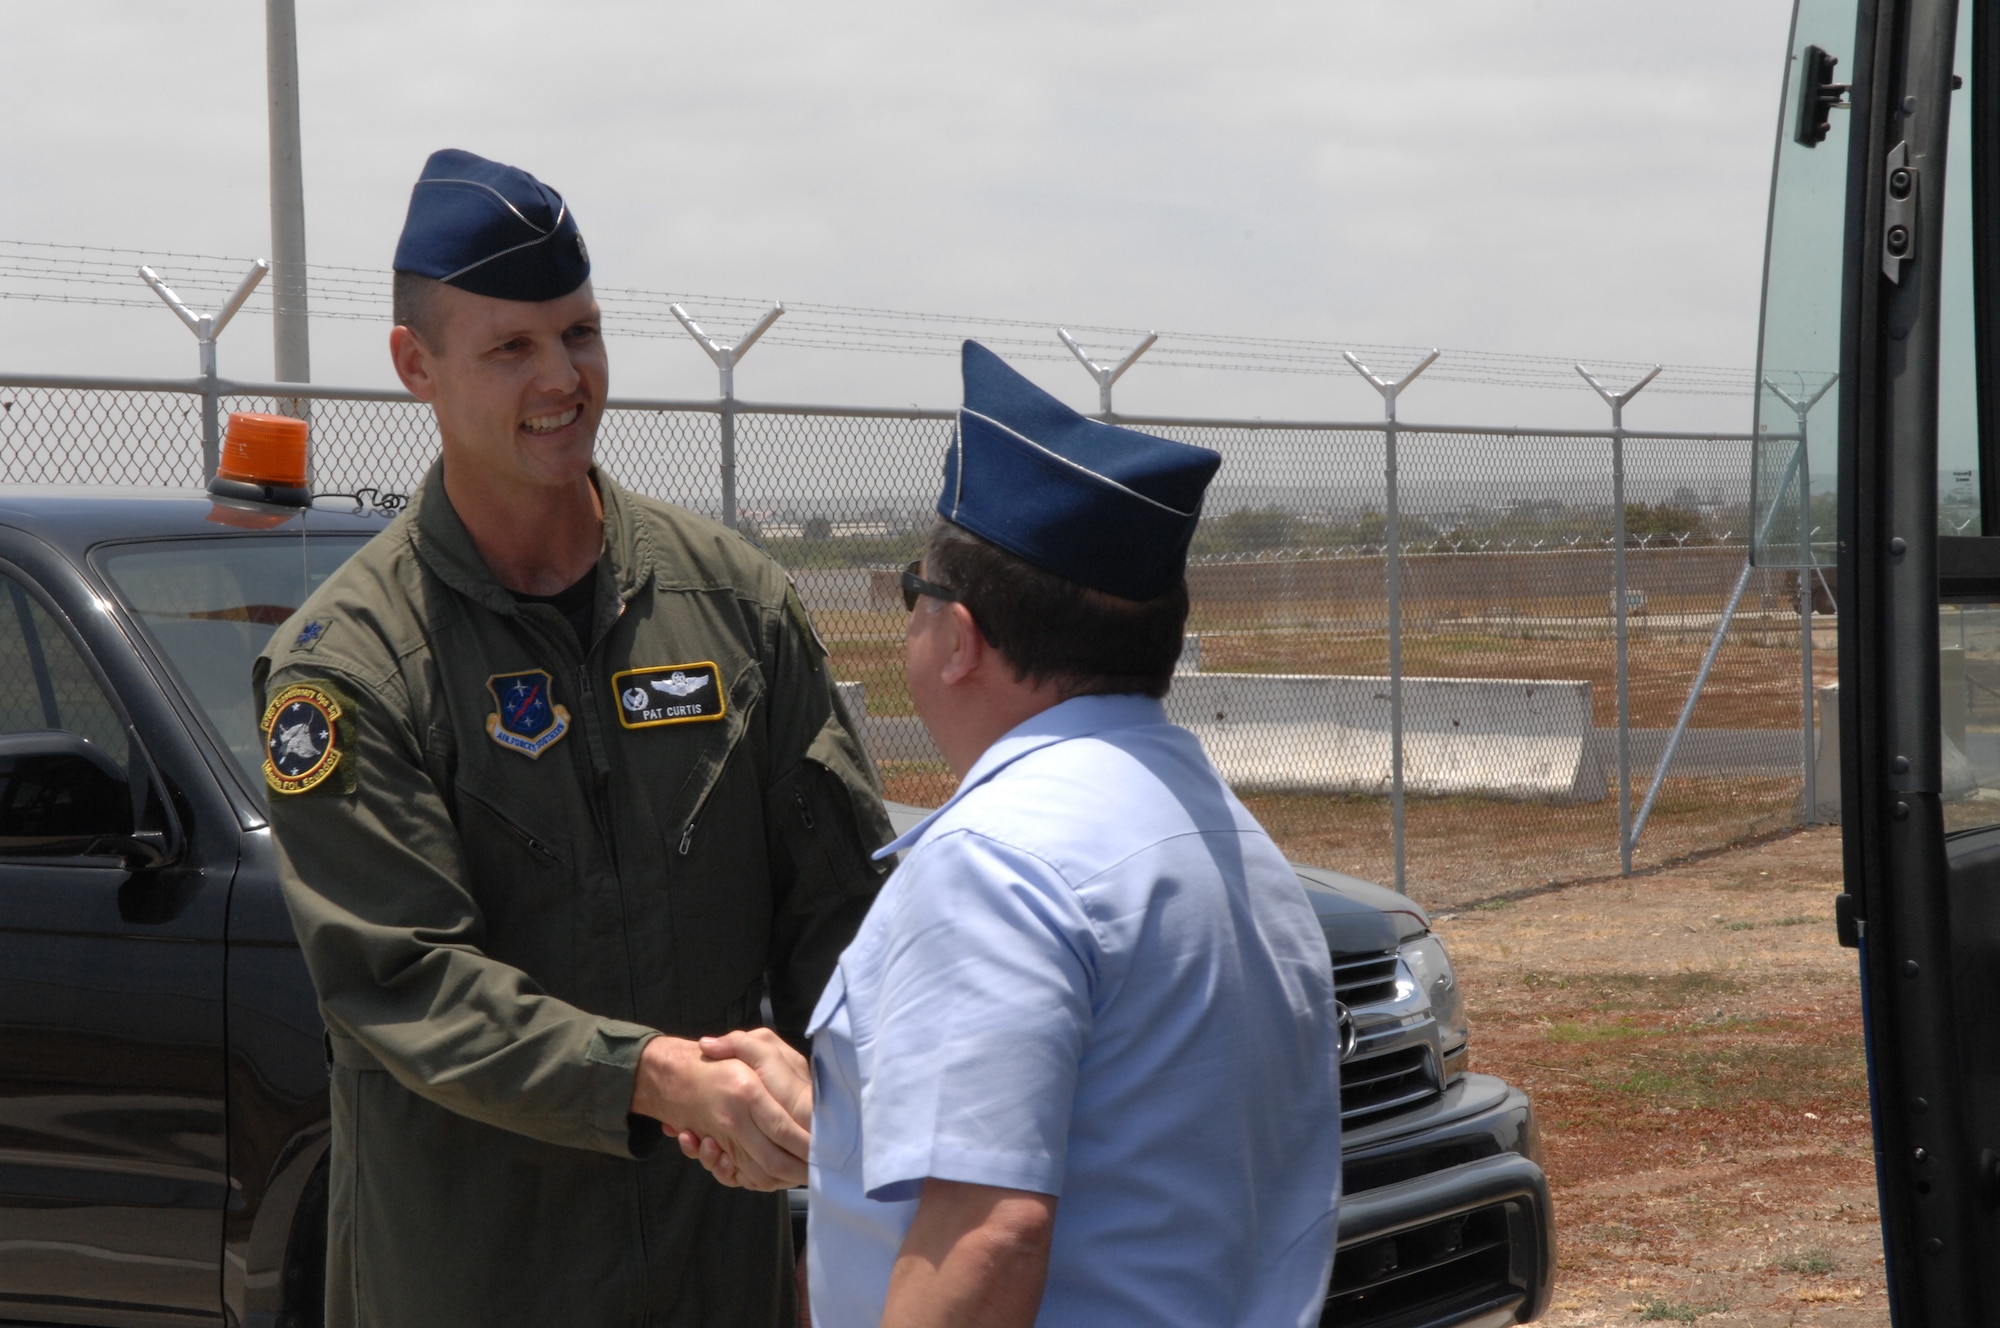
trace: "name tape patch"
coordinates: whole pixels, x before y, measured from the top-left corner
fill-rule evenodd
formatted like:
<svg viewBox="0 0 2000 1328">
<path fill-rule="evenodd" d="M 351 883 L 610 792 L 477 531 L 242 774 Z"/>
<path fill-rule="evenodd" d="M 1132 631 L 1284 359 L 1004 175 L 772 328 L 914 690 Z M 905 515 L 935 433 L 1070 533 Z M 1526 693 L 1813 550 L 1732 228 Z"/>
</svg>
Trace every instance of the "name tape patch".
<svg viewBox="0 0 2000 1328">
<path fill-rule="evenodd" d="M 618 699 L 620 724 L 629 730 L 673 724 L 720 720 L 726 715 L 726 703 L 718 666 L 713 661 L 637 668 L 614 673 L 611 688 Z"/>
<path fill-rule="evenodd" d="M 548 670 L 529 670 L 491 675 L 486 684 L 498 709 L 487 717 L 486 727 L 490 737 L 502 746 L 535 759 L 565 735 L 570 726 L 570 713 L 552 699 L 552 676 Z"/>
<path fill-rule="evenodd" d="M 339 698 L 327 688 L 314 684 L 292 684 L 280 689 L 268 704 L 262 722 L 266 753 L 262 769 L 271 792 L 284 795 L 302 794 L 326 784 L 333 791 L 354 791 L 354 769 L 342 749 L 344 710 Z"/>
</svg>

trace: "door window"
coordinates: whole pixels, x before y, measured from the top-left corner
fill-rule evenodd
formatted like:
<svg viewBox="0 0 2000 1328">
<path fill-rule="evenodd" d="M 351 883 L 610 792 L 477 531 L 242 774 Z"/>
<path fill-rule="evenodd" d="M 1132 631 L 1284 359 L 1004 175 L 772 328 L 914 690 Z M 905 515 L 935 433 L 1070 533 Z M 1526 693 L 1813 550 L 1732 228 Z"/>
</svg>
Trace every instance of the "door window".
<svg viewBox="0 0 2000 1328">
<path fill-rule="evenodd" d="M 1939 536 L 1982 536 L 1982 476 L 1974 240 L 1974 163 L 1977 153 L 1989 151 L 1970 111 L 1978 62 L 1972 58 L 1974 5 L 1960 5 L 1955 49 L 1957 80 L 1946 158 L 1941 276 L 1938 399 Z M 2000 604 L 1957 601 L 1940 606 L 1939 662 L 1943 808 L 1947 831 L 1969 830 L 2000 823 Z"/>
<path fill-rule="evenodd" d="M 250 789 L 262 793 L 265 750 L 252 700 L 252 665 L 276 626 L 289 618 L 331 573 L 367 541 L 360 536 L 320 535 L 312 537 L 207 537 L 118 546 L 98 556 L 96 562 L 177 675 L 182 692 L 195 703 L 241 767 Z"/>
<path fill-rule="evenodd" d="M 0 734 L 50 730 L 64 731 L 89 740 L 121 768 L 130 769 L 126 728 L 77 648 L 57 620 L 21 582 L 0 571 Z"/>
<path fill-rule="evenodd" d="M 1783 567 L 1832 566 L 1836 560 L 1836 422 L 1840 395 L 1841 272 L 1846 202 L 1849 117 L 1848 107 L 1814 101 L 1822 82 L 1843 83 L 1851 79 L 1857 18 L 1857 0 L 1800 0 L 1795 15 L 1771 197 L 1755 408 L 1752 555 L 1757 565 Z"/>
</svg>

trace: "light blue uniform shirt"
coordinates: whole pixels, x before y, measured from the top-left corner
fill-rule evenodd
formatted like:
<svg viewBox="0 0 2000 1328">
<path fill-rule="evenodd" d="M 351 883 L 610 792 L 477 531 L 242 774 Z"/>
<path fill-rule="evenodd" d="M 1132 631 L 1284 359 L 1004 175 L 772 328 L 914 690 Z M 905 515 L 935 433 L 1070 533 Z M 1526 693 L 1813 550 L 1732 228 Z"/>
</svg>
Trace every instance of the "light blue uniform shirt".
<svg viewBox="0 0 2000 1328">
<path fill-rule="evenodd" d="M 979 758 L 955 798 L 882 852 L 910 849 L 841 959 L 811 1022 L 815 1091 L 808 1260 L 813 1320 L 823 1328 L 874 1328 L 925 1177 L 1059 1195 L 1041 1325 L 1317 1325 L 1334 1248 L 1340 1160 L 1335 1003 L 1327 944 L 1297 880 L 1272 842 L 1216 775 L 1193 735 L 1168 723 L 1159 701 L 1127 695 L 1070 699 L 1015 728 Z"/>
</svg>

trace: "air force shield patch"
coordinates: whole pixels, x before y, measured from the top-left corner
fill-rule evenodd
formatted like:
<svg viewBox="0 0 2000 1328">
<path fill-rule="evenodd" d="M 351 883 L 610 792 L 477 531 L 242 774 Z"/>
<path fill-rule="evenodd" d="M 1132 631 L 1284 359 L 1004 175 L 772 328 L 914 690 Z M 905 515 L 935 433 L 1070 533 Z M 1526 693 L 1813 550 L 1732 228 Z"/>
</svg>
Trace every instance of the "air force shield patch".
<svg viewBox="0 0 2000 1328">
<path fill-rule="evenodd" d="M 498 710 L 488 716 L 486 726 L 490 737 L 497 743 L 532 758 L 537 758 L 569 730 L 570 716 L 566 708 L 552 702 L 552 675 L 544 669 L 492 675 L 486 682 Z"/>
<path fill-rule="evenodd" d="M 722 719 L 727 711 L 718 666 L 712 661 L 624 670 L 613 674 L 612 688 L 619 701 L 620 724 L 627 729 Z"/>
</svg>

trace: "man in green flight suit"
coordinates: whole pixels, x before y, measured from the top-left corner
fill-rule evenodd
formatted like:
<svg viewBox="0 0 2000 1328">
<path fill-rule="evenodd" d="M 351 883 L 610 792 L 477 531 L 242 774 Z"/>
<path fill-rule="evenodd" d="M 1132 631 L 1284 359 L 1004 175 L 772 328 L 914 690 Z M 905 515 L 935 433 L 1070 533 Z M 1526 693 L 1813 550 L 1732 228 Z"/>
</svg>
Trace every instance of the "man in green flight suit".
<svg viewBox="0 0 2000 1328">
<path fill-rule="evenodd" d="M 592 465 L 609 376 L 586 250 L 564 200 L 525 172 L 452 149 L 432 155 L 416 187 L 396 258 L 395 368 L 413 394 L 434 407 L 443 451 L 408 510 L 329 579 L 276 635 L 255 670 L 285 895 L 327 1022 L 332 1063 L 328 1325 L 779 1325 L 796 1316 L 785 1186 L 803 1182 L 808 1103 L 778 1102 L 740 1061 L 705 1061 L 694 1038 L 771 1021 L 793 1041 L 882 879 L 868 854 L 891 836 L 872 771 L 836 698 L 823 648 L 781 569 L 721 525 L 623 490 Z M 726 1190 L 664 1140 L 664 1128 L 723 1140 L 760 1190 Z"/>
</svg>

